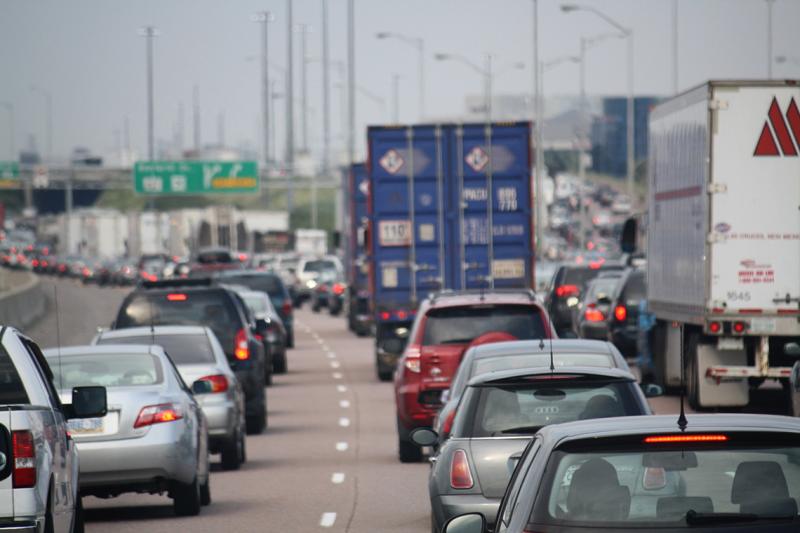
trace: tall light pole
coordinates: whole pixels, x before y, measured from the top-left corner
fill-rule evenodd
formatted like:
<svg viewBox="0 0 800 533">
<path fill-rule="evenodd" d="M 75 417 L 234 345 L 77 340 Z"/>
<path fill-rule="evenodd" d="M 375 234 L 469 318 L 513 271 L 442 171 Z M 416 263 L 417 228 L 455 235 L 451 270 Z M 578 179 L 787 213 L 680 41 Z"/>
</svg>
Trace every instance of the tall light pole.
<svg viewBox="0 0 800 533">
<path fill-rule="evenodd" d="M 678 32 L 679 28 L 678 19 L 679 15 L 678 0 L 672 0 L 672 47 L 672 74 L 673 94 L 677 94 L 679 85 L 678 58 L 679 54 L 678 47 Z"/>
<path fill-rule="evenodd" d="M 768 71 L 767 75 L 769 80 L 773 78 L 773 10 L 774 0 L 765 0 L 767 8 L 767 61 Z"/>
<path fill-rule="evenodd" d="M 541 97 L 539 69 L 539 52 L 538 5 L 538 0 L 533 0 L 533 66 L 531 70 L 533 75 L 534 106 L 534 123 L 535 175 L 535 194 L 536 202 L 534 215 L 535 219 L 536 231 L 535 251 L 538 255 L 539 246 L 542 244 L 544 235 L 543 212 L 545 205 L 543 197 L 544 163 L 544 153 L 542 143 L 542 122 Z"/>
<path fill-rule="evenodd" d="M 330 143 L 331 139 L 330 124 L 330 70 L 328 12 L 328 0 L 321 0 L 322 4 L 322 72 L 323 94 L 322 111 L 323 117 L 323 134 L 322 167 L 323 175 L 327 177 L 330 173 Z"/>
<path fill-rule="evenodd" d="M 153 39 L 159 35 L 159 31 L 153 26 L 146 26 L 139 29 L 139 34 L 146 38 L 146 56 L 147 100 L 147 150 L 148 160 L 154 160 L 154 99 L 153 76 Z"/>
<path fill-rule="evenodd" d="M 9 161 L 15 160 L 15 156 L 14 154 L 15 150 L 14 127 L 14 108 L 12 102 L 0 102 L 0 107 L 4 108 L 8 115 L 8 124 L 9 146 Z"/>
<path fill-rule="evenodd" d="M 392 75 L 392 99 L 393 109 L 392 122 L 395 124 L 399 124 L 399 85 L 401 77 L 400 75 L 396 73 Z"/>
<path fill-rule="evenodd" d="M 53 142 L 53 108 L 52 93 L 48 90 L 38 86 L 31 86 L 32 91 L 40 93 L 44 97 L 45 107 L 45 147 L 46 145 L 45 157 L 47 161 L 52 160 L 53 155 L 52 150 Z"/>
<path fill-rule="evenodd" d="M 616 29 L 621 35 L 627 39 L 627 78 L 628 92 L 626 110 L 626 145 L 627 165 L 626 180 L 628 196 L 633 200 L 633 190 L 635 169 L 634 118 L 634 61 L 633 30 L 620 24 L 604 13 L 592 7 L 574 4 L 562 4 L 561 10 L 566 13 L 578 11 L 591 12 Z"/>
<path fill-rule="evenodd" d="M 270 22 L 274 21 L 274 17 L 272 13 L 268 11 L 261 11 L 252 16 L 253 21 L 261 24 L 261 83 L 263 140 L 264 168 L 267 169 L 270 161 L 269 155 L 270 149 L 271 132 L 269 127 L 270 123 L 270 90 L 271 86 L 269 78 L 268 33 L 268 26 Z"/>
<path fill-rule="evenodd" d="M 301 82 L 301 141 L 300 152 L 304 153 L 308 152 L 308 112 L 307 69 L 309 59 L 307 53 L 307 35 L 313 30 L 309 24 L 302 23 L 297 25 L 297 31 L 300 35 Z"/>
<path fill-rule="evenodd" d="M 270 100 L 271 104 L 270 123 L 270 130 L 269 134 L 270 142 L 268 160 L 273 162 L 275 161 L 276 147 L 276 130 L 277 132 L 276 124 L 275 101 L 284 95 L 276 90 L 277 80 L 271 80 L 270 85 Z"/>
<path fill-rule="evenodd" d="M 348 0 L 347 17 L 348 30 L 347 35 L 347 51 L 348 79 L 347 83 L 348 95 L 348 162 L 351 166 L 355 161 L 355 89 L 356 85 L 355 76 L 355 13 L 354 0 Z"/>
<path fill-rule="evenodd" d="M 294 112 L 293 89 L 293 15 L 292 0 L 286 0 L 287 18 L 287 35 L 286 88 L 285 92 L 286 106 L 285 116 L 286 130 L 285 149 L 286 153 L 285 160 L 285 168 L 287 184 L 287 211 L 290 217 L 293 210 L 293 186 L 292 175 L 294 171 L 294 157 L 295 153 L 294 142 Z"/>
<path fill-rule="evenodd" d="M 425 113 L 425 69 L 424 40 L 421 38 L 407 36 L 403 34 L 392 32 L 379 32 L 374 35 L 378 39 L 395 39 L 415 48 L 418 53 L 418 89 L 419 93 L 418 108 L 418 120 L 423 122 Z"/>
</svg>

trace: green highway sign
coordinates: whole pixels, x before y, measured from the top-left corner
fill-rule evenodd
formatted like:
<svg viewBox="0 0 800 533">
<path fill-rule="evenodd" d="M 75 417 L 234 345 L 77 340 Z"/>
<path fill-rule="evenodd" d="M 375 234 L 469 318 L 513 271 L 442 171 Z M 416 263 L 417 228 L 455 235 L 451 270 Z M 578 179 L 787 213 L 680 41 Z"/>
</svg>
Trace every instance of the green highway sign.
<svg viewBox="0 0 800 533">
<path fill-rule="evenodd" d="M 12 161 L 0 161 L 0 179 L 19 179 L 19 163 Z"/>
<path fill-rule="evenodd" d="M 259 179 L 257 163 L 253 161 L 142 161 L 135 163 L 133 171 L 134 189 L 136 193 L 150 195 L 237 194 L 250 194 L 259 192 Z"/>
</svg>

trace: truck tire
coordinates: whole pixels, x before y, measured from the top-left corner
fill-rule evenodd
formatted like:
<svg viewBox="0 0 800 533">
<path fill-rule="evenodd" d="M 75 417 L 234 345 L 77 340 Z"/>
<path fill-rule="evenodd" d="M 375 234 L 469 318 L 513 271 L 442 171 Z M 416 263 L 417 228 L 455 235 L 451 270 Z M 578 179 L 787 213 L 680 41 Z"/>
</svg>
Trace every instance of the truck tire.
<svg viewBox="0 0 800 533">
<path fill-rule="evenodd" d="M 422 449 L 412 442 L 398 438 L 398 456 L 401 463 L 419 463 L 422 459 Z"/>
<path fill-rule="evenodd" d="M 393 369 L 386 366 L 378 360 L 376 360 L 376 370 L 378 379 L 383 382 L 387 382 L 392 380 L 393 376 Z"/>
<path fill-rule="evenodd" d="M 684 336 L 683 354 L 684 360 L 684 370 L 686 395 L 689 405 L 693 410 L 700 411 L 702 408 L 699 403 L 699 393 L 700 379 L 698 365 L 698 355 L 699 333 L 691 331 L 685 331 Z"/>
<path fill-rule="evenodd" d="M 201 503 L 201 488 L 196 475 L 193 481 L 188 484 L 177 482 L 174 483 L 173 492 L 173 506 L 175 514 L 179 516 L 196 516 L 200 513 Z"/>
<path fill-rule="evenodd" d="M 200 487 L 200 496 L 201 506 L 206 506 L 210 505 L 211 501 L 212 501 L 210 487 L 210 471 L 207 476 L 206 482 Z"/>
<path fill-rule="evenodd" d="M 82 503 L 82 499 L 79 493 L 76 497 L 74 512 L 73 517 L 73 523 L 71 531 L 73 533 L 85 533 L 85 518 Z"/>
<path fill-rule="evenodd" d="M 653 332 L 651 350 L 653 359 L 654 383 L 666 388 L 666 325 L 663 321 L 657 320 L 653 328 Z"/>
</svg>

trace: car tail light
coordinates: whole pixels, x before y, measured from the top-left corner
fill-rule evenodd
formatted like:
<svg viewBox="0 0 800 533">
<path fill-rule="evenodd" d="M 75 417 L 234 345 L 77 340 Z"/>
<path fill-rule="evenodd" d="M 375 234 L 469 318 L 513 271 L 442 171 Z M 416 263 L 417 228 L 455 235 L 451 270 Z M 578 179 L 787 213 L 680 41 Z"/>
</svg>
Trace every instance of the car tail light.
<svg viewBox="0 0 800 533">
<path fill-rule="evenodd" d="M 240 329 L 237 333 L 235 337 L 235 346 L 234 355 L 236 359 L 241 360 L 248 360 L 250 356 L 250 352 L 246 333 L 244 329 Z"/>
<path fill-rule="evenodd" d="M 389 320 L 391 317 L 391 313 L 387 311 L 384 311 L 380 313 L 380 316 L 381 320 Z"/>
<path fill-rule="evenodd" d="M 740 334 L 744 333 L 747 328 L 747 324 L 744 322 L 738 321 L 733 323 L 733 329 L 734 333 L 739 334 Z"/>
<path fill-rule="evenodd" d="M 470 470 L 469 464 L 466 453 L 464 450 L 459 449 L 454 452 L 451 463 L 450 474 L 450 484 L 453 489 L 469 489 L 473 487 L 473 479 Z"/>
<path fill-rule="evenodd" d="M 345 289 L 344 285 L 339 283 L 335 283 L 337 284 L 334 284 L 332 289 L 334 294 L 337 295 L 341 295 L 344 293 Z"/>
<path fill-rule="evenodd" d="M 185 301 L 189 298 L 186 294 L 178 293 L 172 293 L 167 295 L 167 300 L 170 301 Z"/>
<path fill-rule="evenodd" d="M 140 273 L 141 277 L 147 281 L 151 281 L 152 282 L 157 281 L 157 276 L 156 276 L 145 271 L 141 271 Z"/>
<path fill-rule="evenodd" d="M 38 267 L 40 263 L 38 259 L 33 259 L 31 263 L 33 267 Z"/>
<path fill-rule="evenodd" d="M 456 409 L 452 409 L 447 416 L 442 427 L 442 431 L 444 436 L 449 436 L 451 432 L 456 413 Z"/>
<path fill-rule="evenodd" d="M 590 269 L 599 269 L 605 262 L 605 258 L 601 258 L 593 261 L 590 261 L 589 265 Z"/>
<path fill-rule="evenodd" d="M 681 435 L 663 435 L 649 436 L 644 439 L 644 443 L 651 444 L 691 443 L 716 442 L 724 442 L 728 440 L 727 436 L 723 434 L 685 434 Z"/>
<path fill-rule="evenodd" d="M 31 432 L 27 430 L 12 431 L 12 443 L 14 460 L 13 467 L 13 488 L 30 488 L 35 486 L 36 482 L 36 461 L 34 440 Z"/>
<path fill-rule="evenodd" d="M 414 373 L 420 373 L 421 369 L 421 353 L 419 348 L 414 347 L 410 347 L 406 349 L 403 359 L 405 368 Z"/>
<path fill-rule="evenodd" d="M 556 288 L 556 296 L 560 297 L 573 296 L 578 296 L 579 290 L 577 285 L 562 285 Z"/>
<path fill-rule="evenodd" d="M 282 312 L 287 316 L 292 314 L 293 310 L 292 302 L 288 299 L 283 301 L 282 308 Z"/>
<path fill-rule="evenodd" d="M 722 326 L 720 322 L 713 321 L 715 322 L 709 322 L 708 328 L 711 333 L 714 334 L 720 333 Z"/>
<path fill-rule="evenodd" d="M 592 322 L 600 322 L 605 320 L 605 317 L 601 311 L 595 308 L 587 308 L 584 314 L 587 321 Z"/>
<path fill-rule="evenodd" d="M 396 311 L 396 315 L 397 319 L 402 320 L 407 320 L 409 315 L 407 311 L 403 310 Z"/>
<path fill-rule="evenodd" d="M 177 404 L 169 403 L 153 405 L 142 408 L 134 424 L 134 428 L 138 428 L 155 424 L 175 421 L 183 418 L 181 410 Z"/>
<path fill-rule="evenodd" d="M 664 488 L 666 485 L 666 474 L 664 469 L 659 467 L 646 467 L 644 473 L 642 482 L 644 490 L 658 490 Z"/>
<path fill-rule="evenodd" d="M 614 315 L 617 321 L 622 322 L 626 321 L 627 315 L 627 309 L 624 305 L 619 305 L 615 307 L 614 311 Z"/>
<path fill-rule="evenodd" d="M 199 378 L 197 381 L 202 381 L 210 383 L 211 387 L 211 393 L 219 393 L 227 391 L 229 388 L 229 384 L 226 375 L 211 375 Z"/>
</svg>

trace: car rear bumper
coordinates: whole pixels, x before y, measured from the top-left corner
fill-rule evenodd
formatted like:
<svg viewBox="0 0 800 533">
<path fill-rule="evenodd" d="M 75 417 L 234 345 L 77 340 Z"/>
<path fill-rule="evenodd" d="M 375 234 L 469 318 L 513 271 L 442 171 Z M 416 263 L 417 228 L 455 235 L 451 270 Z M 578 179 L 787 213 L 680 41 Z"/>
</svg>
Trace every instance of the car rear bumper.
<svg viewBox="0 0 800 533">
<path fill-rule="evenodd" d="M 19 520 L 5 519 L 0 519 L 0 533 L 38 533 L 44 530 L 44 524 L 42 519 L 23 519 Z"/>
<path fill-rule="evenodd" d="M 431 503 L 434 520 L 436 524 L 437 530 L 441 530 L 448 521 L 456 516 L 471 513 L 478 513 L 484 516 L 488 525 L 491 527 L 495 523 L 498 510 L 500 503 L 500 499 L 485 498 L 482 494 L 460 494 L 458 495 L 436 495 L 431 498 Z"/>
<path fill-rule="evenodd" d="M 432 427 L 436 415 L 441 405 L 433 405 L 421 404 L 419 400 L 421 393 L 430 390 L 440 390 L 420 387 L 417 383 L 413 385 L 403 385 L 399 387 L 396 398 L 397 402 L 397 410 L 398 418 L 403 426 L 409 430 L 420 427 Z"/>
</svg>

